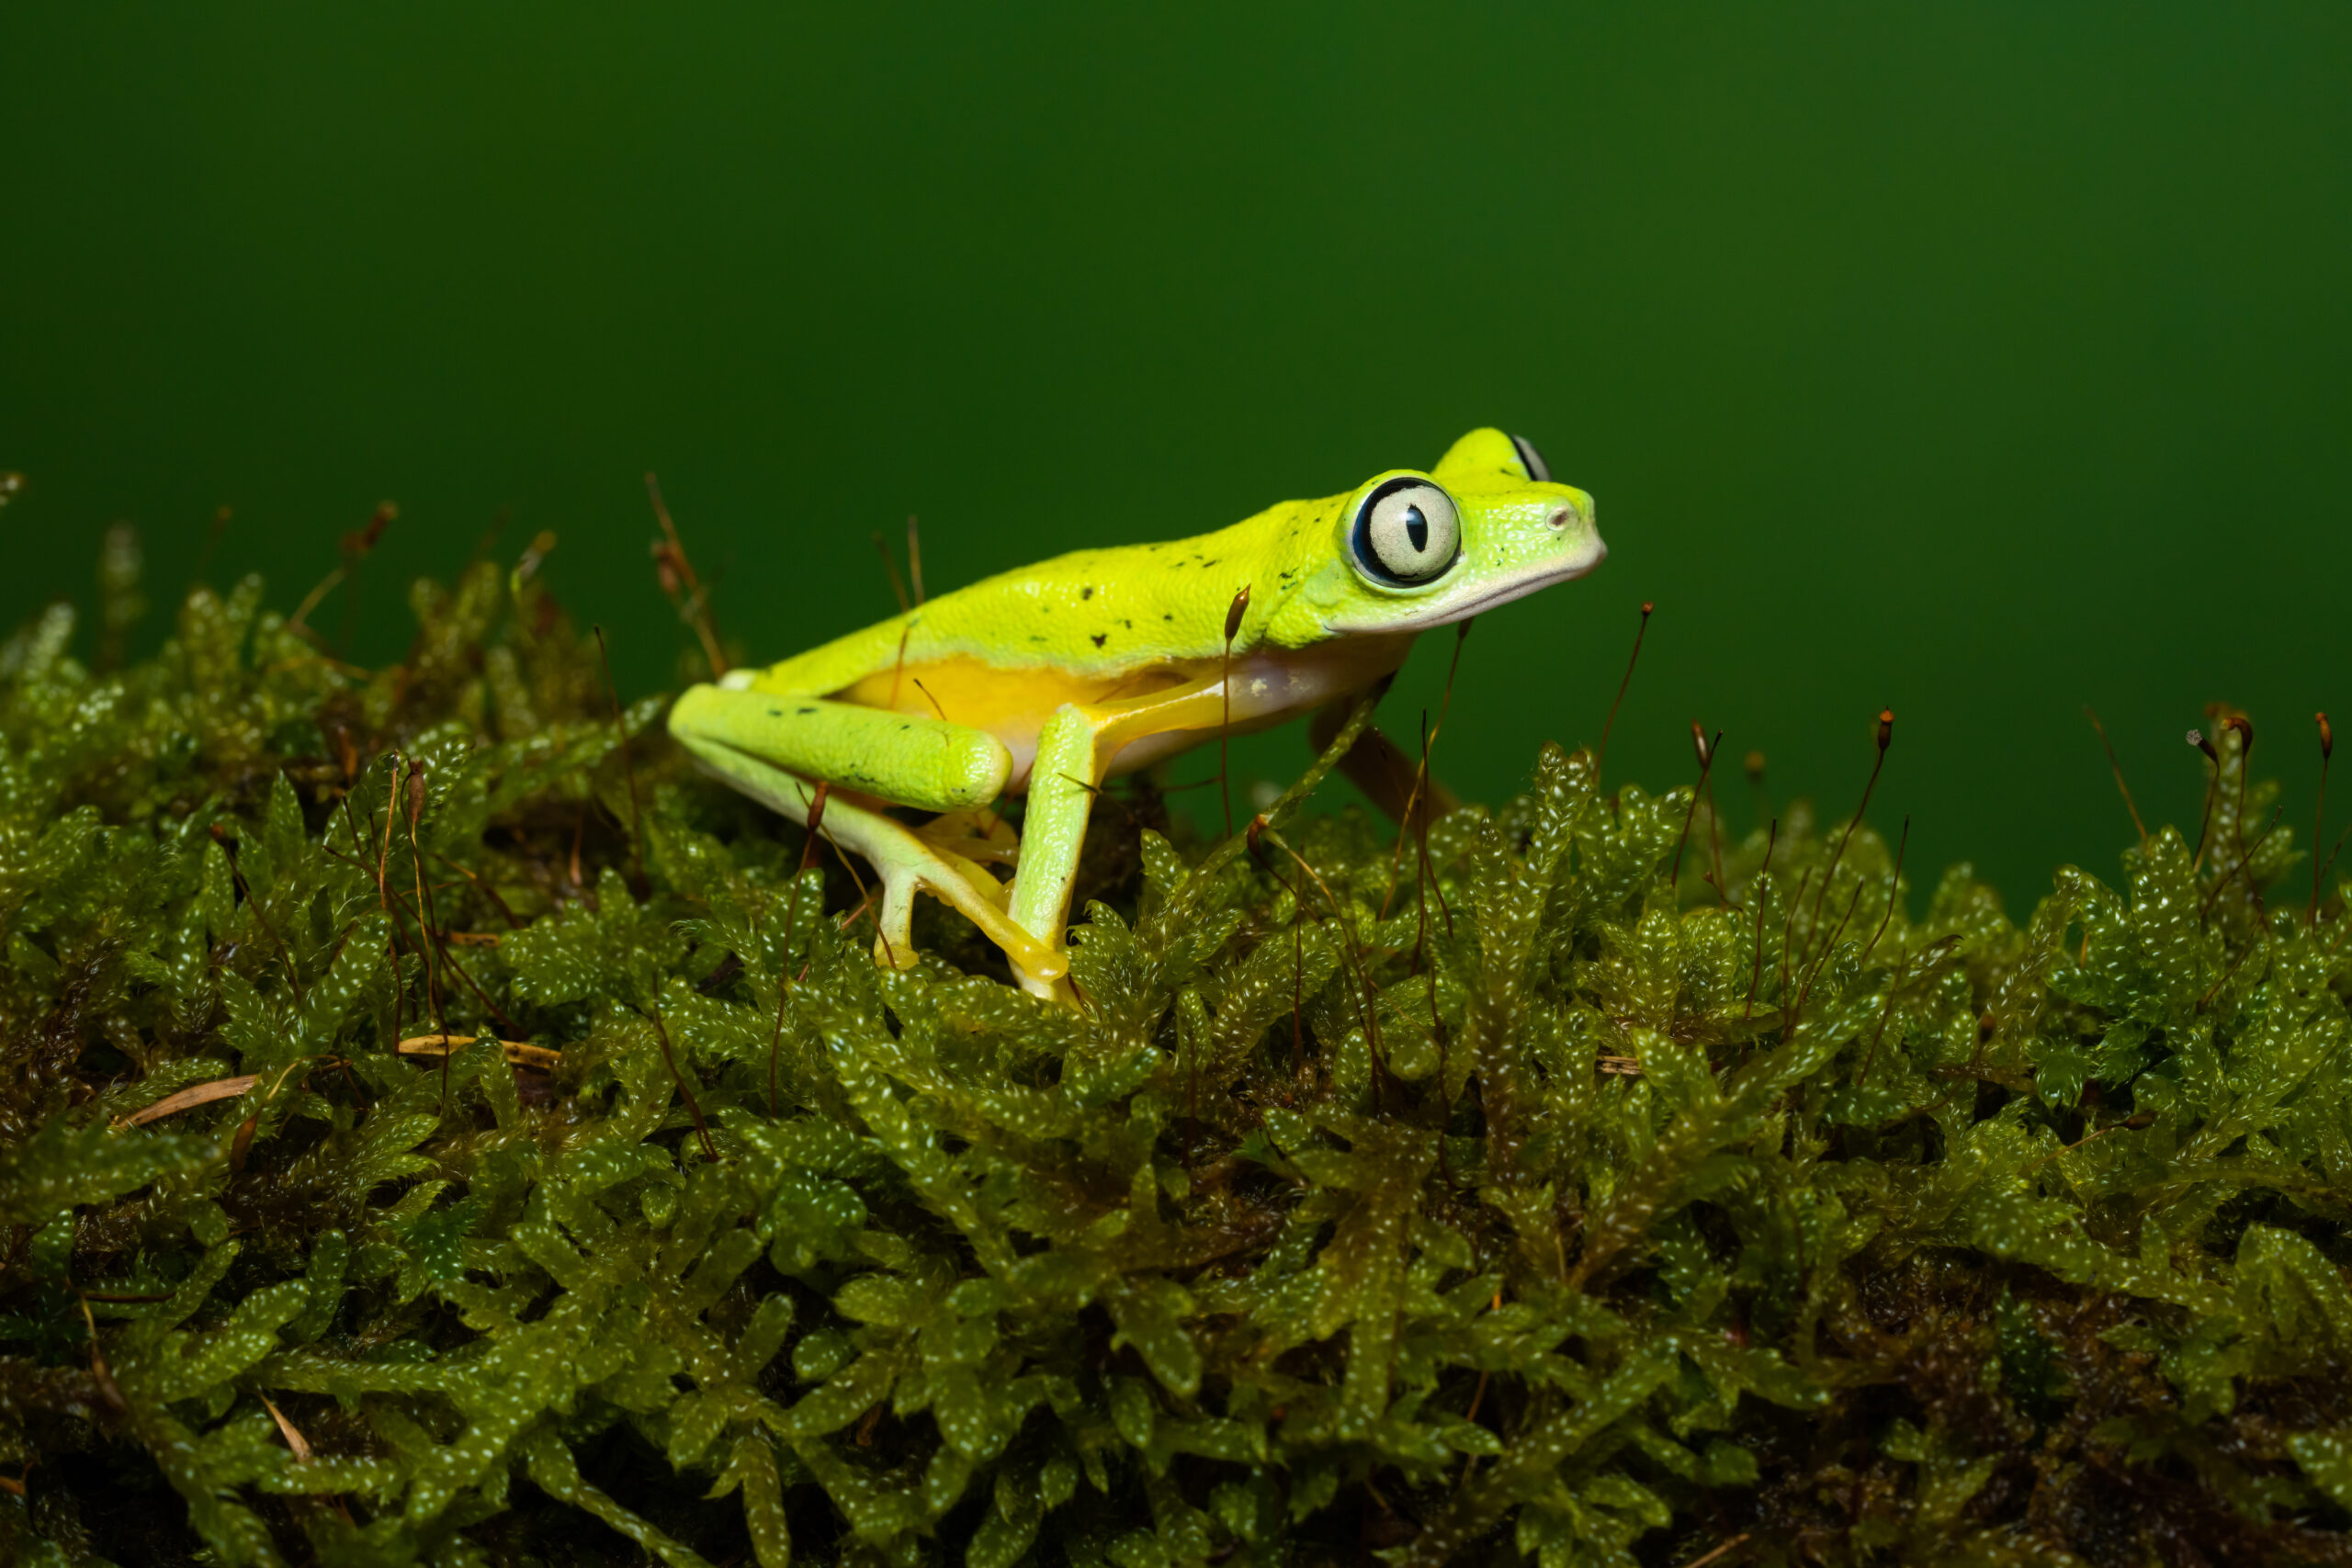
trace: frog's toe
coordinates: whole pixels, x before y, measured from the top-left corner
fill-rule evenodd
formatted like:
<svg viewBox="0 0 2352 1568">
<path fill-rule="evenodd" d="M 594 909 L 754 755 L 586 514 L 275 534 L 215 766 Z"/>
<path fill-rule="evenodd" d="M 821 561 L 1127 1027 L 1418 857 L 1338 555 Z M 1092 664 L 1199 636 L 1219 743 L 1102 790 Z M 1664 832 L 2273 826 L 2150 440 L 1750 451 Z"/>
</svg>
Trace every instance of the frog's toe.
<svg viewBox="0 0 2352 1568">
<path fill-rule="evenodd" d="M 1073 983 L 1066 973 L 1051 977 L 1036 976 L 1019 969 L 1016 964 L 1016 971 L 1023 989 L 1028 994 L 1073 1010 L 1080 1007 L 1080 999 Z"/>
<path fill-rule="evenodd" d="M 915 873 L 893 869 L 885 872 L 876 919 L 876 932 L 874 950 L 876 962 L 888 967 L 904 970 L 913 967 L 919 962 L 910 930 L 913 896 L 922 885 L 922 878 Z"/>
<path fill-rule="evenodd" d="M 882 886 L 876 909 L 876 962 L 904 970 L 919 962 L 910 930 L 913 897 L 918 891 L 940 899 L 964 915 L 1002 950 L 1026 989 L 1076 1005 L 1067 979 L 1068 954 L 1039 941 L 1011 919 L 1005 908 L 1006 890 L 978 864 L 925 844 L 922 852 L 890 857 L 881 864 Z"/>
</svg>

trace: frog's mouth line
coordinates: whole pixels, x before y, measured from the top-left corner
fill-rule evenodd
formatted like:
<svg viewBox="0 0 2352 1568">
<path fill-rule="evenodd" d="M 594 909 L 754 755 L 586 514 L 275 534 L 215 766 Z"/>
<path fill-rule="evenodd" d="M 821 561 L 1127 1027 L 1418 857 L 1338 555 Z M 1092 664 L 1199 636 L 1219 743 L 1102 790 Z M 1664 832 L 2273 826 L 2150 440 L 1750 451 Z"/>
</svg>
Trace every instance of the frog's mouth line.
<svg viewBox="0 0 2352 1568">
<path fill-rule="evenodd" d="M 1409 622 L 1409 630 L 1419 631 L 1453 624 L 1557 584 L 1588 575 L 1607 558 L 1607 545 L 1596 538 L 1589 553 L 1568 561 L 1554 570 L 1502 587 L 1464 602 L 1448 604 L 1425 618 L 1416 616 Z M 1381 628 L 1337 626 L 1332 629 L 1343 632 Z"/>
</svg>

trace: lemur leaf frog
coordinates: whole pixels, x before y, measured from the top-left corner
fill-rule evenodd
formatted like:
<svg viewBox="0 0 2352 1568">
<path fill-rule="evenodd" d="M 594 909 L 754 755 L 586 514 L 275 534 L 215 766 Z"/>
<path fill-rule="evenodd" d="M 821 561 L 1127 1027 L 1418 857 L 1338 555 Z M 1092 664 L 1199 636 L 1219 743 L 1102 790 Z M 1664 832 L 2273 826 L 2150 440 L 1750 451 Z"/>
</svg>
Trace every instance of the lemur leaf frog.
<svg viewBox="0 0 2352 1568">
<path fill-rule="evenodd" d="M 831 782 L 821 831 L 879 874 L 876 960 L 911 965 L 910 900 L 918 889 L 951 904 L 1001 946 L 1028 991 L 1069 1002 L 1067 908 L 1092 797 L 1102 783 L 1231 731 L 1245 733 L 1345 701 L 1398 669 L 1416 636 L 1592 570 L 1606 556 L 1589 494 L 1555 481 L 1532 445 L 1493 428 L 1459 439 L 1431 470 L 1386 469 L 1337 497 L 1283 502 L 1234 525 L 1188 540 L 1082 550 L 981 581 L 784 661 L 689 688 L 673 706 L 668 726 L 707 772 L 804 824 L 817 781 Z M 990 809 L 1001 795 L 1027 794 L 1019 836 Z M 891 814 L 890 807 L 936 815 L 918 826 Z M 1228 646 L 1228 620 L 1243 588 L 1249 592 Z M 1014 868 L 1001 883 L 989 866 Z"/>
</svg>

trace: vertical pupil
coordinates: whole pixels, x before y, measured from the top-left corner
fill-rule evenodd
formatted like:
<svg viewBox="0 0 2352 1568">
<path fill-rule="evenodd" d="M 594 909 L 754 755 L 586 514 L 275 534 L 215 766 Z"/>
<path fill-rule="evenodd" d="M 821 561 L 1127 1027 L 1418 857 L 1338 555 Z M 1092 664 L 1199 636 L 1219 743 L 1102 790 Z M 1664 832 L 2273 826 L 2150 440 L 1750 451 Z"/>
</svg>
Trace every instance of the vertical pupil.
<svg viewBox="0 0 2352 1568">
<path fill-rule="evenodd" d="M 1408 539 L 1416 554 L 1425 552 L 1428 547 L 1429 526 L 1426 517 L 1419 507 L 1408 504 L 1406 511 L 1405 526 Z"/>
</svg>

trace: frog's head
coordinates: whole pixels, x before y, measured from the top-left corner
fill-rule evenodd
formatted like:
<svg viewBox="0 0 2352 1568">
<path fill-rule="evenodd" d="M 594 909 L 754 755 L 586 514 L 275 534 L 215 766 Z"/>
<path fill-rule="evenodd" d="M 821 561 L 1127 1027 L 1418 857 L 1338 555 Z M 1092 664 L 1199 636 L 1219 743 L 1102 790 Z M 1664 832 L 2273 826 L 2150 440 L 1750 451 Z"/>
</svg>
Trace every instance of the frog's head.
<svg viewBox="0 0 2352 1568">
<path fill-rule="evenodd" d="M 1431 470 L 1394 469 L 1374 476 L 1350 494 L 1317 507 L 1317 524 L 1329 529 L 1316 545 L 1327 563 L 1312 573 L 1293 610 L 1313 615 L 1323 636 L 1418 631 L 1455 622 L 1594 570 L 1608 553 L 1596 527 L 1593 499 L 1581 491 L 1554 481 L 1532 445 L 1488 427 L 1461 437 Z"/>
</svg>

